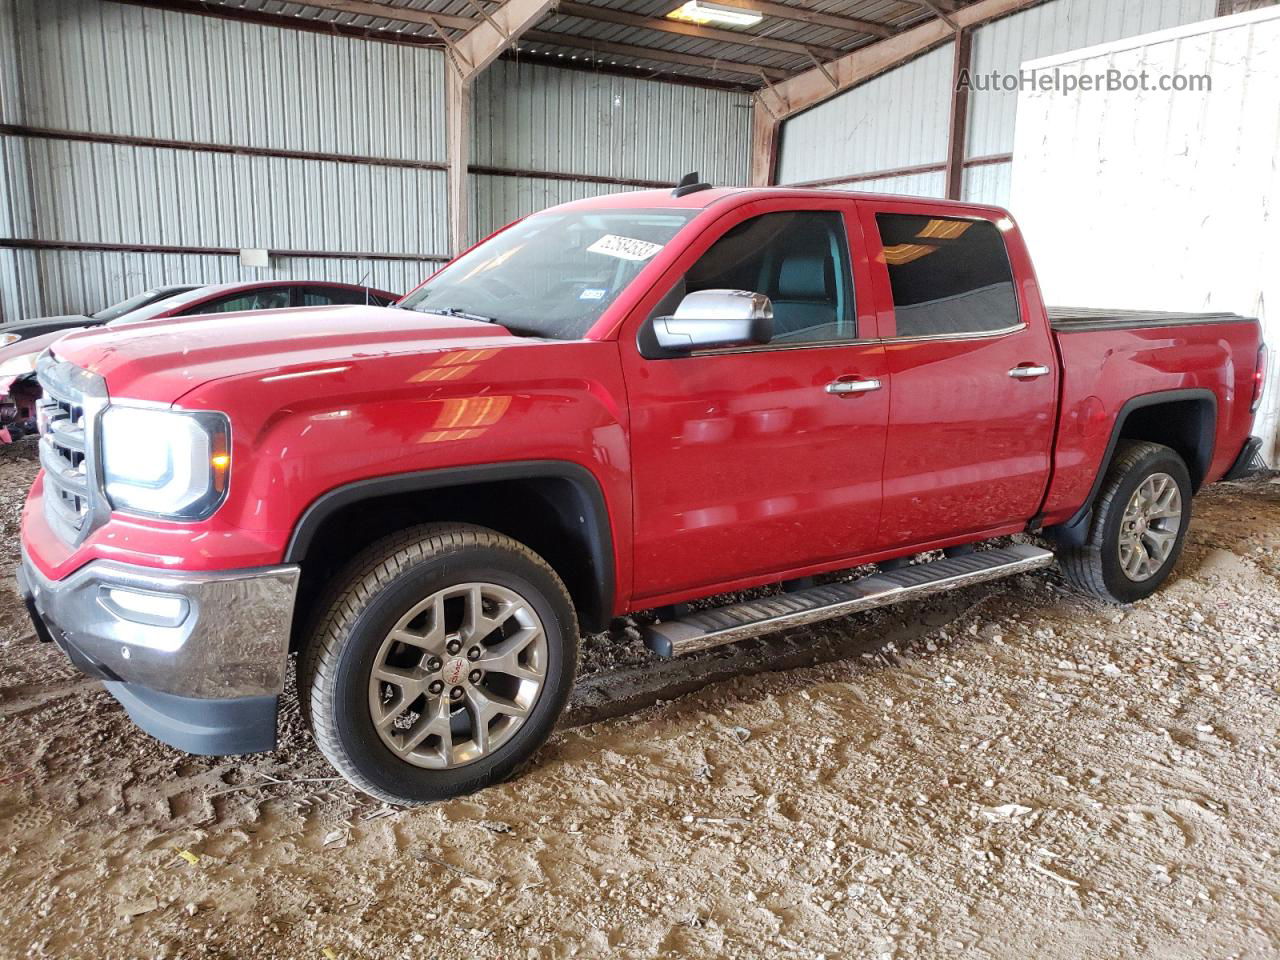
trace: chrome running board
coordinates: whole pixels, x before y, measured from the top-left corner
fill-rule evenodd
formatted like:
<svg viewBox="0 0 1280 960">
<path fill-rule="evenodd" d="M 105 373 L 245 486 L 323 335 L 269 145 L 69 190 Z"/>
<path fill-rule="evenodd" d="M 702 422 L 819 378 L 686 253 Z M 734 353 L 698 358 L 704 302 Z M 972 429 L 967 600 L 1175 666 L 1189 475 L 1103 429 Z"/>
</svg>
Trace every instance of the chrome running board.
<svg viewBox="0 0 1280 960">
<path fill-rule="evenodd" d="M 662 657 L 682 656 L 772 632 L 822 621 L 1047 567 L 1055 561 L 1053 552 L 1032 546 L 1016 545 L 904 567 L 851 581 L 824 585 L 703 611 L 678 619 L 643 627 L 645 645 Z"/>
</svg>

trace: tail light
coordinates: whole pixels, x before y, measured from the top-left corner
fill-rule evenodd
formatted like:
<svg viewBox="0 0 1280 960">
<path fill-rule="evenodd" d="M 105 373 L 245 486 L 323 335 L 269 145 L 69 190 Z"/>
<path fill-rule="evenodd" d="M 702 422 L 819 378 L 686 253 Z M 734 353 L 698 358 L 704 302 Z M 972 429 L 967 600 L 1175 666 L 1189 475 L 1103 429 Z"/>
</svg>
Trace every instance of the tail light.
<svg viewBox="0 0 1280 960">
<path fill-rule="evenodd" d="M 1263 344 L 1258 350 L 1253 383 L 1253 389 L 1250 410 L 1255 412 L 1259 407 L 1261 402 L 1266 372 L 1267 356 L 1267 347 Z"/>
</svg>

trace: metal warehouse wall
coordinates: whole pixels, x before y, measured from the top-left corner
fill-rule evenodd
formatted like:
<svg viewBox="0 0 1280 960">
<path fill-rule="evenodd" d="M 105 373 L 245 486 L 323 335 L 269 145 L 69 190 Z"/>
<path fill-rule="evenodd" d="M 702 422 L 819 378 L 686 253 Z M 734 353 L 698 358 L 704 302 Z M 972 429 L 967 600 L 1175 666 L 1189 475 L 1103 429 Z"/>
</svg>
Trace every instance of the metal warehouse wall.
<svg viewBox="0 0 1280 960">
<path fill-rule="evenodd" d="M 645 186 L 621 180 L 673 183 L 692 170 L 715 184 L 739 185 L 748 181 L 751 112 L 748 94 L 500 60 L 483 74 L 473 89 L 473 232 L 478 238 L 518 217 L 558 202 Z"/>
<path fill-rule="evenodd" d="M 849 180 L 826 185 L 925 196 L 943 196 L 953 51 L 949 43 L 783 123 L 778 175 L 779 183 Z M 1082 47 L 1214 17 L 1216 0 L 1055 0 L 976 29 L 973 36 L 973 73 L 1015 73 L 1024 61 Z M 973 90 L 970 97 L 966 159 L 980 161 L 965 168 L 964 198 L 975 201 L 1008 204 L 1010 185 L 1009 157 L 1013 143 L 1018 92 Z"/>
<path fill-rule="evenodd" d="M 935 163 L 946 158 L 952 65 L 952 49 L 949 44 L 841 94 L 784 123 L 778 167 L 778 182 L 791 183 L 822 180 L 847 174 L 865 174 Z M 924 195 L 939 195 L 945 188 L 942 169 L 910 180 L 910 186 Z M 905 182 L 893 192 L 904 192 Z"/>
<path fill-rule="evenodd" d="M 1148 92 L 1113 95 L 1025 93 L 1020 100 L 1013 198 L 1023 228 L 1037 257 L 1039 279 L 1048 301 L 1086 306 L 1180 310 L 1226 310 L 1260 317 L 1273 359 L 1280 344 L 1280 273 L 1275 264 L 1280 238 L 1280 46 L 1280 6 L 1040 60 L 1038 66 L 1091 75 L 1112 68 L 1161 74 L 1209 74 L 1213 91 Z M 1273 363 L 1254 433 L 1267 440 L 1270 463 L 1277 463 L 1276 434 L 1280 416 L 1280 364 Z"/>
<path fill-rule="evenodd" d="M 214 281 L 303 277 L 359 281 L 397 291 L 408 289 L 435 267 L 429 258 L 447 255 L 443 55 L 425 47 L 383 43 L 107 2 L 75 0 L 0 0 L 0 126 L 5 188 L 0 194 L 0 307 L 6 320 L 44 313 L 87 312 L 160 281 Z M 244 247 L 283 251 L 264 269 L 242 268 L 236 251 Z"/>
</svg>

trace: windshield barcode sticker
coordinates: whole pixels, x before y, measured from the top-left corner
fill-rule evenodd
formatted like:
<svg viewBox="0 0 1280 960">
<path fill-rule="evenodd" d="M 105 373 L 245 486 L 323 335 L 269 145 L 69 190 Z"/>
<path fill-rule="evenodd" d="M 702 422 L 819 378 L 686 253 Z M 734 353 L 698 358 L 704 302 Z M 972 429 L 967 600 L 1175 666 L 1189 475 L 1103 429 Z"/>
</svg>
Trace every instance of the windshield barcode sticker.
<svg viewBox="0 0 1280 960">
<path fill-rule="evenodd" d="M 597 253 L 631 261 L 643 261 L 649 259 L 662 249 L 662 245 L 631 238 L 610 234 L 602 237 L 587 248 L 588 252 Z"/>
</svg>

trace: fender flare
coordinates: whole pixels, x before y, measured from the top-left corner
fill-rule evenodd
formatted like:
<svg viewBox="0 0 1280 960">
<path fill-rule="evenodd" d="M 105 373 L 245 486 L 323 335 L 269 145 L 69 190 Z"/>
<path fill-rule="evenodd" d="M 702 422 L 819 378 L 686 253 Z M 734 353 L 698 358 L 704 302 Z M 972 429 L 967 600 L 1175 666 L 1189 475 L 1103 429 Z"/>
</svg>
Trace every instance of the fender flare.
<svg viewBox="0 0 1280 960">
<path fill-rule="evenodd" d="M 1053 535 L 1060 543 L 1078 546 L 1087 540 L 1093 517 L 1093 504 L 1100 490 L 1120 439 L 1123 428 L 1129 416 L 1136 410 L 1166 403 L 1190 401 L 1208 401 L 1212 419 L 1212 428 L 1208 436 L 1199 438 L 1200 453 L 1204 460 L 1205 476 L 1211 464 L 1217 428 L 1218 412 L 1217 396 L 1211 389 L 1201 387 L 1161 391 L 1135 396 L 1126 401 L 1116 415 L 1108 442 L 1092 485 L 1082 505 L 1071 518 L 1053 529 Z"/>
<path fill-rule="evenodd" d="M 359 502 L 384 496 L 466 486 L 490 482 L 532 479 L 555 479 L 567 481 L 578 495 L 579 521 L 590 554 L 594 612 L 586 625 L 592 629 L 605 629 L 612 614 L 615 590 L 615 552 L 610 518 L 600 482 L 588 468 L 569 461 L 538 460 L 452 467 L 367 478 L 340 486 L 320 495 L 304 510 L 295 525 L 284 554 L 283 563 L 301 563 L 326 520 L 339 510 Z"/>
</svg>

